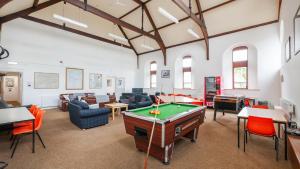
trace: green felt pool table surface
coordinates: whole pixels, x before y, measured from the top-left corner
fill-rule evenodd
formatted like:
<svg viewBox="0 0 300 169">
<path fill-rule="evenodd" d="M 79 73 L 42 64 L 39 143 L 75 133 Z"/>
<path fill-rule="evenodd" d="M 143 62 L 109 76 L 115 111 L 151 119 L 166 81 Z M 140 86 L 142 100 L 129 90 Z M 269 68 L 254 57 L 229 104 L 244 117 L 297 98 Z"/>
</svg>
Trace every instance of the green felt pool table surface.
<svg viewBox="0 0 300 169">
<path fill-rule="evenodd" d="M 164 120 L 168 118 L 177 114 L 191 110 L 191 109 L 198 108 L 198 106 L 194 105 L 183 104 L 179 104 L 171 103 L 172 104 L 168 104 L 160 105 L 158 109 L 160 112 L 159 116 L 158 114 L 157 117 L 158 119 L 163 120 Z M 131 110 L 128 112 L 131 112 L 137 115 L 149 117 L 153 117 L 156 115 L 148 113 L 152 110 L 155 110 L 156 108 L 156 106 L 151 106 L 153 107 L 149 107 L 140 109 Z"/>
</svg>

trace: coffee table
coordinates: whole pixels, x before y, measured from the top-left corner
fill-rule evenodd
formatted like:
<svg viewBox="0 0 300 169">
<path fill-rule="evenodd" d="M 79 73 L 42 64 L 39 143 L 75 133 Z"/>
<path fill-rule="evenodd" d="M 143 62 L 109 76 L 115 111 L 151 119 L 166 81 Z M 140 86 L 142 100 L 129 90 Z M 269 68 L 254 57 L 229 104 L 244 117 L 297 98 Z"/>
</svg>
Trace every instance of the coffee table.
<svg viewBox="0 0 300 169">
<path fill-rule="evenodd" d="M 109 104 L 105 104 L 105 107 L 112 109 L 112 120 L 114 120 L 115 116 L 115 112 L 120 112 L 121 110 L 121 108 L 125 108 L 127 112 L 128 110 L 128 104 L 120 103 L 111 103 Z"/>
</svg>

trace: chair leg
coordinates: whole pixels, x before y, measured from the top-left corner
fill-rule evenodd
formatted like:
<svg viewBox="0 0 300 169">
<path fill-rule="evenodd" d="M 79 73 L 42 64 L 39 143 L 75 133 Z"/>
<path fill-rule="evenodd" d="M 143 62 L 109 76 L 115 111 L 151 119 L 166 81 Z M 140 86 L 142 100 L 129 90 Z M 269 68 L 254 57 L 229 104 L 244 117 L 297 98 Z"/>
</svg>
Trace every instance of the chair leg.
<svg viewBox="0 0 300 169">
<path fill-rule="evenodd" d="M 20 140 L 20 136 L 19 138 L 18 136 L 17 141 L 15 145 L 12 153 L 11 158 L 13 158 L 15 151 Z"/>
<path fill-rule="evenodd" d="M 248 141 L 248 133 L 249 132 L 245 131 L 246 143 L 247 145 Z"/>
<path fill-rule="evenodd" d="M 279 140 L 277 136 L 275 136 L 276 152 L 276 161 L 278 161 L 279 157 Z"/>
<path fill-rule="evenodd" d="M 17 137 L 18 136 L 13 136 L 11 146 L 10 144 L 10 148 L 11 150 L 13 146 Z"/>
<path fill-rule="evenodd" d="M 44 144 L 42 139 L 39 133 L 37 131 L 36 134 L 37 134 L 39 139 L 41 142 L 44 148 L 46 148 L 45 144 Z"/>
<path fill-rule="evenodd" d="M 11 132 L 10 135 L 11 135 L 9 140 L 11 141 L 14 137 L 14 136 Z"/>
<path fill-rule="evenodd" d="M 245 130 L 244 135 L 244 151 L 245 153 L 245 149 L 246 139 L 246 134 L 247 134 Z"/>
</svg>

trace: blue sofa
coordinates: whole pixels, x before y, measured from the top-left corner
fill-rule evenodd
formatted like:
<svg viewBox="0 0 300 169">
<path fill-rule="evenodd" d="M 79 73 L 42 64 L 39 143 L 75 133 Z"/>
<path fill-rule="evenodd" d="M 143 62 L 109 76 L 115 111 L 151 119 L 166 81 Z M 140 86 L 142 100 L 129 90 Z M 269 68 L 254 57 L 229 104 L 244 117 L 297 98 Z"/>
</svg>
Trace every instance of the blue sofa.
<svg viewBox="0 0 300 169">
<path fill-rule="evenodd" d="M 74 101 L 69 102 L 69 107 L 68 105 L 70 119 L 72 123 L 79 127 L 81 129 L 86 129 L 96 127 L 102 125 L 108 124 L 109 114 L 111 113 L 110 109 L 106 108 L 93 109 L 89 109 L 89 108 L 88 104 L 82 102 L 77 100 L 72 100 Z"/>
<path fill-rule="evenodd" d="M 141 94 L 127 93 L 122 93 L 122 96 L 120 96 L 120 103 L 123 103 L 128 104 L 128 109 L 133 109 L 140 108 L 144 107 L 151 106 L 153 103 L 150 97 L 145 93 Z"/>
</svg>

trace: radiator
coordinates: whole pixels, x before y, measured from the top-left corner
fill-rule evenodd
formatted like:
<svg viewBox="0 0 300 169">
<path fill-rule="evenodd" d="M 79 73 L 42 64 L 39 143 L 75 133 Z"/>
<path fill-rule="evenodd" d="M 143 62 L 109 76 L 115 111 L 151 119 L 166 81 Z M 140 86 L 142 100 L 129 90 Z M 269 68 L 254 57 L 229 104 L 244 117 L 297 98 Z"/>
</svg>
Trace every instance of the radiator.
<svg viewBox="0 0 300 169">
<path fill-rule="evenodd" d="M 41 107 L 57 107 L 59 102 L 59 96 L 57 95 L 44 95 L 42 96 L 41 97 Z"/>
<path fill-rule="evenodd" d="M 283 110 L 287 111 L 287 112 L 292 114 L 295 115 L 295 105 L 291 102 L 286 99 L 282 98 L 280 98 L 280 106 L 281 106 Z"/>
</svg>

